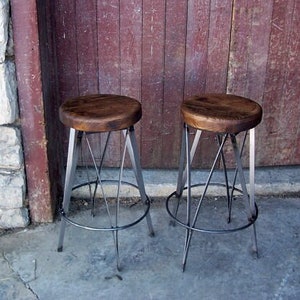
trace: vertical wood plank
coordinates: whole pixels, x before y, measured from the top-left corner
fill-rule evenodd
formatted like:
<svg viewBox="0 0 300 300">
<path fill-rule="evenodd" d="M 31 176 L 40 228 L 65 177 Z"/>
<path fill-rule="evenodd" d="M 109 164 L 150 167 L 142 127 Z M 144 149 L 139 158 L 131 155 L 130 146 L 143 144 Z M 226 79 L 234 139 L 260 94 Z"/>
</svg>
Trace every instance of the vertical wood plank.
<svg viewBox="0 0 300 300">
<path fill-rule="evenodd" d="M 289 58 L 288 67 L 289 73 L 287 77 L 287 82 L 285 94 L 289 109 L 287 114 L 292 111 L 292 115 L 291 122 L 289 122 L 289 126 L 293 126 L 293 128 L 286 128 L 286 132 L 290 132 L 289 139 L 287 144 L 287 148 L 294 149 L 289 154 L 288 158 L 282 164 L 291 164 L 300 165 L 300 101 L 300 88 L 299 90 L 300 82 L 300 63 L 299 59 L 300 47 L 300 37 L 299 33 L 300 27 L 300 4 L 298 0 L 294 0 L 294 9 L 292 22 L 292 26 L 290 34 L 290 38 L 291 42 L 289 48 L 290 60 Z M 295 99 L 299 99 L 297 100 L 295 106 Z M 296 146 L 295 145 L 295 140 L 297 141 Z"/>
<path fill-rule="evenodd" d="M 165 74 L 164 97 L 162 123 L 162 146 L 161 163 L 162 167 L 167 168 L 173 167 L 178 165 L 180 148 L 178 143 L 181 139 L 181 126 L 180 105 L 184 96 L 185 53 L 186 37 L 187 15 L 187 2 L 183 1 L 166 1 L 166 17 L 165 40 Z"/>
<path fill-rule="evenodd" d="M 165 1 L 159 0 L 148 0 L 143 2 L 143 19 L 142 64 L 142 86 L 141 95 L 143 107 L 143 116 L 141 124 L 142 129 L 141 142 L 141 151 L 142 165 L 145 167 L 161 167 L 160 157 L 162 152 L 162 138 L 161 134 L 162 122 L 163 93 L 164 79 L 164 39 Z"/>
<path fill-rule="evenodd" d="M 280 165 L 287 161 L 287 142 L 290 137 L 290 129 L 288 123 L 295 120 L 290 119 L 291 109 L 288 102 L 291 100 L 287 99 L 285 93 L 288 74 L 296 74 L 292 71 L 295 66 L 288 66 L 289 62 L 290 53 L 289 53 L 292 40 L 295 36 L 291 35 L 291 31 L 293 19 L 294 6 L 295 0 L 288 1 L 276 1 L 273 5 L 272 25 L 269 46 L 269 52 L 264 97 L 263 103 L 264 107 L 264 111 L 263 134 L 265 138 L 259 143 L 259 147 L 266 150 L 264 155 L 257 155 L 258 163 L 264 162 L 268 165 Z"/>
<path fill-rule="evenodd" d="M 140 100 L 141 98 L 141 60 L 142 38 L 142 0 L 131 0 L 126 2 L 122 1 L 120 3 L 120 27 L 121 67 L 120 73 L 121 81 L 121 94 Z"/>
<path fill-rule="evenodd" d="M 78 90 L 80 95 L 94 94 L 99 92 L 98 77 L 98 60 L 97 13 L 97 0 L 84 1 L 80 0 L 76 0 L 75 6 L 76 20 L 76 50 L 78 65 Z M 101 149 L 101 139 L 99 134 L 89 136 L 90 142 L 95 153 L 100 153 Z M 84 165 L 87 163 L 92 164 L 89 152 L 85 143 L 83 143 L 83 151 L 80 163 Z M 95 160 L 99 160 L 98 155 Z"/>
<path fill-rule="evenodd" d="M 226 92 L 227 80 L 227 73 L 229 58 L 229 49 L 231 32 L 232 10 L 233 0 L 211 0 L 210 4 L 209 25 L 208 32 L 209 30 L 207 45 L 208 50 L 207 61 L 207 67 L 205 83 L 205 93 L 221 93 Z M 210 168 L 214 159 L 218 147 L 215 134 L 204 132 L 204 138 L 200 144 L 200 153 L 201 161 L 200 159 L 197 166 L 201 165 L 204 167 Z"/>
<path fill-rule="evenodd" d="M 272 3 L 267 1 L 261 2 L 258 4 L 254 1 L 235 1 L 233 16 L 230 52 L 230 58 L 228 74 L 228 81 L 227 92 L 234 93 L 251 98 L 259 102 L 262 101 L 268 55 L 270 31 L 271 29 L 270 21 L 272 14 Z"/>
<path fill-rule="evenodd" d="M 262 104 L 263 93 L 266 77 L 266 67 L 268 59 L 269 45 L 270 34 L 271 28 L 272 11 L 273 9 L 272 2 L 267 1 L 263 1 L 257 4 L 254 0 L 250 8 L 252 12 L 251 23 L 251 29 L 249 37 L 248 50 L 248 61 L 247 84 L 245 95 L 250 98 Z"/>
<path fill-rule="evenodd" d="M 97 29 L 98 35 L 97 45 L 98 49 L 99 83 L 99 91 L 103 94 L 121 94 L 120 63 L 120 13 L 119 0 L 105 1 L 97 0 L 97 20 L 98 25 Z M 108 148 L 105 162 L 106 166 L 115 166 L 119 160 L 120 154 L 120 133 L 114 133 L 111 137 L 111 142 Z M 107 136 L 106 134 L 102 134 L 101 143 L 102 149 Z"/>
<path fill-rule="evenodd" d="M 234 2 L 232 21 L 232 24 L 229 62 L 228 73 L 227 92 L 243 96 L 246 96 L 245 92 L 247 87 L 247 77 L 248 65 L 247 61 L 248 53 L 249 36 L 251 31 L 251 11 L 248 6 L 249 1 L 245 0 L 235 1 Z"/>
<path fill-rule="evenodd" d="M 132 0 L 128 1 L 120 1 L 120 56 L 121 66 L 120 70 L 121 90 L 121 94 L 134 98 L 141 101 L 141 68 L 142 46 L 142 0 Z M 141 127 L 140 129 L 141 122 L 135 125 L 135 133 L 137 138 L 137 142 L 140 146 Z"/>
<path fill-rule="evenodd" d="M 78 76 L 79 94 L 82 95 L 98 93 L 98 55 L 97 51 L 98 47 L 97 42 L 97 0 L 84 1 L 78 0 L 76 2 L 76 43 L 78 66 Z"/>
<path fill-rule="evenodd" d="M 230 58 L 228 74 L 227 92 L 236 94 L 250 98 L 262 104 L 264 87 L 266 78 L 266 69 L 268 58 L 270 32 L 271 28 L 270 21 L 272 14 L 272 3 L 267 1 L 257 3 L 254 1 L 247 2 L 239 1 L 235 1 L 233 13 L 232 33 L 231 37 Z M 257 140 L 263 140 L 264 132 L 263 125 L 260 125 L 256 135 Z M 265 152 L 259 150 L 259 144 L 257 144 L 257 158 Z M 248 163 L 248 156 L 244 155 L 244 161 L 247 166 Z"/>
<path fill-rule="evenodd" d="M 55 46 L 54 21 L 53 14 L 54 16 L 55 3 L 50 0 L 44 0 L 40 1 L 37 1 L 37 7 L 39 34 L 40 45 L 39 49 L 40 53 L 41 69 L 42 85 L 44 109 L 44 113 L 46 128 L 48 162 L 48 169 L 51 185 L 51 195 L 53 214 L 58 206 L 58 202 L 61 197 L 63 189 L 63 176 L 62 171 L 64 167 L 64 156 L 61 154 L 64 153 L 63 144 L 63 140 L 64 136 L 61 134 L 64 130 L 63 126 L 58 117 L 58 113 L 60 102 L 57 85 L 58 84 L 57 77 L 56 51 Z"/>
<path fill-rule="evenodd" d="M 205 92 L 226 92 L 227 76 L 227 71 L 229 55 L 229 49 L 231 28 L 232 6 L 232 0 L 211 0 L 210 15 L 210 21 L 208 41 L 208 65 L 206 77 L 206 81 Z"/>
<path fill-rule="evenodd" d="M 185 94 L 184 99 L 194 94 L 204 93 L 205 91 L 208 68 L 208 43 L 210 23 L 210 16 L 211 0 L 198 0 L 196 1 L 189 1 L 188 6 L 187 32 L 186 49 L 186 54 L 185 61 L 186 59 L 185 80 Z M 206 134 L 206 138 L 200 140 L 193 162 L 193 166 L 209 167 L 211 160 L 206 153 L 210 153 L 213 155 L 215 142 L 211 142 L 207 139 L 214 138 Z M 208 148 L 211 148 L 208 152 Z"/>
<path fill-rule="evenodd" d="M 78 71 L 77 62 L 76 21 L 75 4 L 74 0 L 56 0 L 55 21 L 56 19 L 56 43 L 57 63 L 58 69 L 57 69 L 59 85 L 59 93 L 62 103 L 67 97 L 72 97 L 78 95 Z"/>
<path fill-rule="evenodd" d="M 58 95 L 60 104 L 68 98 L 78 95 L 78 77 L 76 41 L 76 21 L 75 4 L 74 0 L 56 0 L 55 7 L 55 13 L 56 33 L 55 37 L 56 41 L 57 69 L 58 89 Z M 66 161 L 67 153 L 67 148 L 69 132 L 67 128 L 64 128 L 63 134 L 64 148 L 64 161 Z"/>
<path fill-rule="evenodd" d="M 282 83 L 278 101 L 277 114 L 278 117 L 277 122 L 275 140 L 276 152 L 271 163 L 283 165 L 287 163 L 296 164 L 300 162 L 299 157 L 294 156 L 300 151 L 295 149 L 295 141 L 299 135 L 299 100 L 295 103 L 293 99 L 299 99 L 300 94 L 298 87 L 300 82 L 299 65 L 300 42 L 299 31 L 300 26 L 299 11 L 300 7 L 298 1 L 290 1 L 286 9 L 285 22 L 286 26 L 284 31 L 285 33 L 285 46 L 283 50 L 286 54 L 283 61 L 284 65 L 282 65 L 283 71 L 281 74 L 281 81 Z"/>
<path fill-rule="evenodd" d="M 98 39 L 97 43 L 98 53 L 99 77 L 99 87 L 100 93 L 107 93 L 120 94 L 120 34 L 119 29 L 120 25 L 119 4 L 119 0 L 114 0 L 107 2 L 98 0 L 97 5 L 97 24 Z"/>
<path fill-rule="evenodd" d="M 208 46 L 209 26 L 210 22 L 209 18 L 210 14 L 210 0 L 196 0 L 194 1 L 189 1 L 188 4 L 187 36 L 186 45 L 186 58 L 185 56 L 186 63 L 185 86 L 185 97 L 188 97 L 198 93 L 204 93 L 205 89 L 208 57 Z"/>
</svg>

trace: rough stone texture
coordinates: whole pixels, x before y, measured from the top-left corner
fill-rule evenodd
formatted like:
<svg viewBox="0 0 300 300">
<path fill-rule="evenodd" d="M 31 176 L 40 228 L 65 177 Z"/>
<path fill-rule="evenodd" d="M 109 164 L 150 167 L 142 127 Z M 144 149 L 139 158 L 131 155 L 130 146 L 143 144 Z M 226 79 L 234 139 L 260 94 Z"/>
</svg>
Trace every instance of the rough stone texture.
<svg viewBox="0 0 300 300">
<path fill-rule="evenodd" d="M 23 153 L 20 130 L 16 126 L 16 122 L 18 118 L 18 110 L 17 87 L 14 59 L 13 34 L 11 18 L 10 17 L 10 4 L 9 0 L 0 0 L 0 126 L 0 155 L 0 228 L 7 228 L 24 227 L 29 224 L 29 216 L 28 211 L 25 207 L 25 202 L 26 182 L 24 172 Z"/>
<path fill-rule="evenodd" d="M 11 61 L 7 61 L 0 64 L 0 105 L 1 109 L 0 118 L 0 125 L 14 123 L 18 116 L 17 90 L 16 78 L 15 73 L 15 64 Z"/>
<path fill-rule="evenodd" d="M 5 60 L 6 51 L 8 39 L 8 35 L 9 11 L 9 0 L 0 0 L 0 63 L 3 63 Z"/>
<path fill-rule="evenodd" d="M 21 168 L 23 165 L 21 140 L 19 131 L 17 128 L 2 126 L 0 128 L 0 169 L 12 169 L 16 170 Z"/>
<path fill-rule="evenodd" d="M 24 227 L 28 225 L 29 224 L 28 211 L 26 208 L 18 208 L 16 209 L 0 209 L 0 228 L 11 228 Z"/>
<path fill-rule="evenodd" d="M 19 208 L 23 207 L 24 203 L 25 187 L 25 183 L 24 176 L 23 172 L 4 172 L 0 170 L 0 209 L 4 209 L 4 208 L 8 209 Z"/>
</svg>

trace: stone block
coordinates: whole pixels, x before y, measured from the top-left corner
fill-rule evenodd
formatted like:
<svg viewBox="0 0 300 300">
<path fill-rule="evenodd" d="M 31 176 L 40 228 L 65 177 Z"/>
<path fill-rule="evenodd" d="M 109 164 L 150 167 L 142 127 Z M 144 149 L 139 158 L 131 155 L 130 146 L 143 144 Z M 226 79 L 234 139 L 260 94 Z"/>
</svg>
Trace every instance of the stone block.
<svg viewBox="0 0 300 300">
<path fill-rule="evenodd" d="M 14 228 L 25 227 L 29 224 L 29 220 L 28 211 L 26 208 L 19 208 L 17 209 L 6 209 L 4 210 L 0 209 L 0 228 L 6 229 L 10 228 Z"/>
<path fill-rule="evenodd" d="M 5 60 L 6 51 L 7 47 L 8 38 L 9 18 L 9 0 L 0 0 L 0 63 L 3 63 Z"/>
<path fill-rule="evenodd" d="M 25 178 L 23 172 L 18 172 L 14 173 L 10 172 L 4 172 L 6 173 L 0 171 L 0 209 L 8 209 L 19 208 L 23 207 L 24 203 L 25 195 Z"/>
<path fill-rule="evenodd" d="M 15 70 L 15 64 L 11 61 L 7 61 L 0 64 L 0 105 L 1 109 L 0 118 L 0 125 L 11 124 L 15 122 L 18 117 L 18 111 L 17 90 L 17 86 Z"/>
<path fill-rule="evenodd" d="M 5 126 L 0 126 L 0 169 L 12 169 L 17 170 L 23 168 L 23 158 L 21 140 L 19 129 Z"/>
</svg>

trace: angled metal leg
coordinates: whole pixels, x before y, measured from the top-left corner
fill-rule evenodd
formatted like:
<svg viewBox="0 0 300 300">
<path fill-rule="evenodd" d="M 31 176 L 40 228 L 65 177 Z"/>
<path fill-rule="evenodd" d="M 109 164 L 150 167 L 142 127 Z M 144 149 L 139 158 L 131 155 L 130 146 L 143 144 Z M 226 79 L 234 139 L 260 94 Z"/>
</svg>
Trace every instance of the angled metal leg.
<svg viewBox="0 0 300 300">
<path fill-rule="evenodd" d="M 227 201 L 228 211 L 228 215 L 227 222 L 230 223 L 231 217 L 231 211 L 232 195 L 230 195 L 229 188 L 228 177 L 226 163 L 224 153 L 222 149 L 221 151 L 221 159 L 223 166 L 223 170 L 225 182 L 226 190 Z M 217 134 L 217 138 L 219 147 L 220 147 L 222 142 L 222 138 L 221 138 L 220 134 Z"/>
<path fill-rule="evenodd" d="M 191 224 L 188 223 L 188 227 L 191 227 L 185 229 L 190 232 L 187 236 L 185 243 L 184 253 L 183 260 L 183 271 L 184 271 L 186 263 L 189 248 L 193 231 L 199 214 L 202 203 L 207 191 L 212 176 L 216 165 L 228 136 L 228 134 L 225 134 L 219 148 L 214 160 L 213 164 L 207 179 L 205 185 L 203 192 L 198 204 Z M 192 198 L 191 197 L 191 186 L 189 183 L 188 188 L 188 199 Z M 190 209 L 190 205 L 191 207 L 190 201 L 187 201 L 187 206 L 188 212 Z M 189 223 L 190 221 L 190 216 L 189 214 L 188 221 Z M 189 160 L 188 155 L 187 153 L 187 161 Z"/>
<path fill-rule="evenodd" d="M 249 134 L 250 132 L 249 151 L 249 184 L 250 188 L 249 190 L 250 204 L 250 208 L 253 216 L 254 215 L 256 214 L 255 193 L 255 128 L 252 129 L 250 129 Z M 257 239 L 256 230 L 256 226 L 254 222 L 253 224 L 253 250 L 256 254 L 258 258 L 258 254 Z"/>
<path fill-rule="evenodd" d="M 183 191 L 187 180 L 187 169 L 184 165 L 186 153 L 186 134 L 187 126 L 188 125 L 184 124 L 182 135 L 181 150 L 179 166 L 179 169 L 177 182 L 176 195 L 177 199 L 173 214 L 176 218 Z M 190 164 L 192 163 L 201 135 L 202 131 L 201 130 L 197 130 L 194 138 L 190 152 Z M 171 225 L 175 225 L 175 223 L 172 219 L 170 222 Z"/>
<path fill-rule="evenodd" d="M 175 194 L 176 198 L 176 203 L 174 207 L 173 214 L 175 216 L 177 216 L 178 211 L 180 202 L 181 200 L 183 189 L 186 182 L 186 175 L 184 180 L 183 178 L 184 167 L 186 152 L 185 154 L 186 149 L 185 140 L 185 129 L 186 125 L 184 124 L 182 131 L 182 137 L 180 155 L 179 167 L 177 181 L 177 186 Z M 169 224 L 173 226 L 175 226 L 176 223 L 175 223 L 174 219 L 171 219 Z"/>
<path fill-rule="evenodd" d="M 243 197 L 248 211 L 248 221 L 252 220 L 256 218 L 256 211 L 254 199 L 254 146 L 255 148 L 254 139 L 254 128 L 250 133 L 250 157 L 251 155 L 250 162 L 250 191 L 251 189 L 250 196 L 249 196 L 246 185 L 246 183 L 243 171 L 241 159 L 239 150 L 237 144 L 236 140 L 236 136 L 233 134 L 231 134 L 231 139 L 234 152 L 237 165 L 238 172 L 241 185 L 243 193 Z M 254 222 L 253 225 L 253 234 L 254 250 L 257 254 L 257 247 L 256 230 Z"/>
<path fill-rule="evenodd" d="M 185 130 L 184 135 L 185 139 L 185 143 L 186 149 L 185 147 L 186 159 L 186 171 L 187 191 L 187 197 L 186 216 L 186 222 L 187 226 L 190 226 L 191 212 L 191 156 L 189 148 L 189 129 L 187 125 L 185 125 Z M 182 270 L 185 271 L 186 263 L 192 232 L 193 231 L 191 229 L 187 228 L 186 231 L 184 248 L 184 252 L 182 266 Z"/>
<path fill-rule="evenodd" d="M 232 182 L 232 187 L 230 197 L 230 202 L 228 208 L 228 223 L 230 223 L 231 219 L 232 204 L 233 196 L 235 190 L 235 186 L 238 172 L 238 168 L 236 166 Z M 246 131 L 243 138 L 242 144 L 240 148 L 240 157 L 242 157 L 242 154 L 244 149 L 245 143 L 247 137 L 247 133 L 249 133 Z"/>
<path fill-rule="evenodd" d="M 181 148 L 180 157 L 178 174 L 177 183 L 176 195 L 177 197 L 181 196 L 184 186 L 186 182 L 186 170 L 185 172 L 185 176 L 183 176 L 184 172 L 184 165 L 186 153 L 186 139 L 185 134 L 186 126 L 184 123 L 184 126 L 182 130 L 182 137 Z"/>
<path fill-rule="evenodd" d="M 130 130 L 127 130 L 125 136 L 125 142 L 123 150 L 122 158 L 119 173 L 118 186 L 117 191 L 116 202 L 115 224 L 116 229 L 119 225 L 119 221 L 120 203 L 120 196 L 121 184 L 123 176 L 124 165 L 126 152 L 128 140 L 128 131 Z M 118 236 L 119 231 L 117 230 L 115 231 L 113 231 L 114 236 L 115 246 L 117 261 L 117 268 L 119 271 L 121 270 L 119 254 L 119 234 Z"/>
<path fill-rule="evenodd" d="M 202 131 L 201 130 L 197 130 L 195 134 L 191 148 L 189 151 L 190 151 L 190 164 L 192 164 L 195 154 L 197 147 L 198 146 Z M 186 167 L 184 171 L 181 175 L 181 181 L 180 183 L 180 179 L 178 176 L 177 190 L 177 194 L 182 193 L 182 192 L 187 180 L 187 169 Z M 184 131 L 185 133 L 187 129 L 188 136 L 186 138 L 184 133 L 183 135 L 184 141 L 185 146 L 186 144 L 186 142 L 185 142 L 189 135 L 189 131 L 187 125 L 185 125 Z"/>
<path fill-rule="evenodd" d="M 146 194 L 144 182 L 143 178 L 142 173 L 139 156 L 137 144 L 135 135 L 134 128 L 132 125 L 129 129 L 129 138 L 128 143 L 126 143 L 127 148 L 131 161 L 132 165 L 135 175 L 141 198 L 143 202 L 143 203 L 147 203 L 149 200 Z M 150 236 L 154 236 L 154 231 L 153 227 L 150 213 L 149 212 L 146 216 Z"/>
<path fill-rule="evenodd" d="M 64 193 L 62 209 L 62 214 L 68 213 L 71 195 L 75 174 L 76 166 L 78 158 L 78 152 L 81 142 L 81 132 L 76 131 L 76 130 L 72 128 L 70 129 L 69 140 L 68 153 L 66 173 Z M 61 220 L 60 232 L 58 246 L 58 251 L 61 252 L 63 248 L 63 244 L 66 222 L 63 217 Z"/>
<path fill-rule="evenodd" d="M 118 186 L 116 198 L 116 205 L 115 220 L 114 224 L 112 216 L 102 183 L 101 176 L 101 172 L 104 159 L 106 152 L 107 147 L 110 136 L 110 132 L 109 132 L 102 155 L 102 157 L 99 167 L 97 165 L 93 151 L 89 141 L 85 134 L 86 141 L 90 154 L 97 176 L 97 178 L 92 200 L 93 200 L 92 215 L 94 214 L 94 207 L 95 197 L 97 190 L 98 186 L 100 186 L 105 205 L 109 220 L 110 226 L 112 228 L 118 228 L 119 206 L 119 201 L 120 201 L 119 197 L 123 171 L 124 165 L 126 145 L 124 147 L 119 174 Z M 120 264 L 119 251 L 118 234 L 118 230 L 113 230 L 112 233 L 115 249 L 117 265 L 117 269 L 120 271 L 121 269 Z"/>
</svg>

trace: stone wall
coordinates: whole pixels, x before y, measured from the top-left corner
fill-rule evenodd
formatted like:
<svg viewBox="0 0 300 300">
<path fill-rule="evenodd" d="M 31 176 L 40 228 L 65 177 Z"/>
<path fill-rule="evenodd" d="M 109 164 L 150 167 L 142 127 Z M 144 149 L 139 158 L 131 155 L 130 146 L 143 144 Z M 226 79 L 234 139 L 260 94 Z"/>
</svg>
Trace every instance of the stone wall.
<svg viewBox="0 0 300 300">
<path fill-rule="evenodd" d="M 25 179 L 21 133 L 19 124 L 17 86 L 15 71 L 12 29 L 10 15 L 10 4 L 9 0 L 0 0 L 0 228 L 6 228 L 25 227 L 29 222 L 28 211 L 25 201 L 26 184 Z"/>
</svg>

